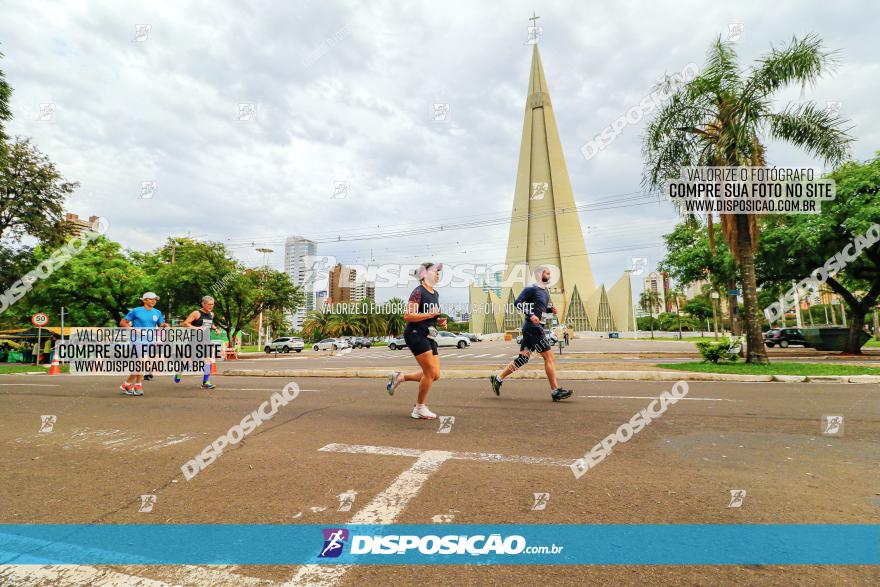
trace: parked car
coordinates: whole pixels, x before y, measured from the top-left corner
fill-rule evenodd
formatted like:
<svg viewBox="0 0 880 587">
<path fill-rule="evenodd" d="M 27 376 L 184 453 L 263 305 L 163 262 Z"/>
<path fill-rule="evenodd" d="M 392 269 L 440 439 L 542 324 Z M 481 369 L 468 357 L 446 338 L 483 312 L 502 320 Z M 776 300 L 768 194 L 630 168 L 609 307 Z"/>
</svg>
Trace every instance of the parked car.
<svg viewBox="0 0 880 587">
<path fill-rule="evenodd" d="M 288 353 L 292 350 L 298 353 L 304 349 L 304 343 L 301 337 L 279 337 L 266 344 L 264 350 L 266 353 L 279 352 Z"/>
<path fill-rule="evenodd" d="M 460 349 L 470 346 L 470 340 L 467 336 L 458 335 L 448 331 L 439 331 L 436 340 L 438 347 L 456 347 Z"/>
<path fill-rule="evenodd" d="M 543 329 L 545 337 L 550 340 L 551 344 L 556 345 L 558 342 L 558 336 L 551 330 L 545 328 Z M 523 335 L 521 333 L 516 339 L 516 344 L 522 344 Z"/>
<path fill-rule="evenodd" d="M 467 337 L 459 335 L 446 331 L 439 331 L 436 340 L 438 347 L 456 347 L 460 349 L 470 346 L 470 342 Z M 398 350 L 406 347 L 407 345 L 403 336 L 401 336 L 389 342 L 388 347 L 391 350 Z"/>
<path fill-rule="evenodd" d="M 339 350 L 347 348 L 351 346 L 346 340 L 339 338 L 326 338 L 314 344 L 313 349 L 314 351 L 325 350 Z"/>
<path fill-rule="evenodd" d="M 472 342 L 479 342 L 483 340 L 482 337 L 478 334 L 470 333 L 466 332 L 462 332 L 459 334 L 466 337 Z"/>
<path fill-rule="evenodd" d="M 372 345 L 372 341 L 369 337 L 357 336 L 347 338 L 349 343 L 352 347 L 356 349 L 363 348 L 370 348 Z"/>
<path fill-rule="evenodd" d="M 764 341 L 767 346 L 772 348 L 777 345 L 782 348 L 786 348 L 790 345 L 800 345 L 804 347 L 809 347 L 809 344 L 800 330 L 796 328 L 784 328 L 780 329 L 772 329 L 764 333 Z"/>
</svg>

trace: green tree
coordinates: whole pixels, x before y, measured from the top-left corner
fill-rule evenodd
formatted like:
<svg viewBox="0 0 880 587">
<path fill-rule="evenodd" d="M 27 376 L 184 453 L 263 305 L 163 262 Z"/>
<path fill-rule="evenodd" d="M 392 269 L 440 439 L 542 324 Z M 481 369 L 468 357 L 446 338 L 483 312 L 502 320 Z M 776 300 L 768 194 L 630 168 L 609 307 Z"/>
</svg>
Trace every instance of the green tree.
<svg viewBox="0 0 880 587">
<path fill-rule="evenodd" d="M 61 305 L 69 314 L 65 319 L 65 324 L 80 326 L 115 326 L 130 308 L 140 305 L 139 300 L 145 290 L 147 282 L 146 273 L 119 244 L 104 237 L 100 237 L 90 243 L 79 253 L 45 279 L 35 282 L 33 289 L 12 308 L 21 320 L 37 311 L 47 312 L 55 325 Z M 47 259 L 51 252 L 47 245 L 38 245 L 33 252 L 38 263 Z"/>
<path fill-rule="evenodd" d="M 404 303 L 402 299 L 395 297 L 387 301 L 384 307 L 385 311 L 383 314 L 386 324 L 386 328 L 383 334 L 396 337 L 403 333 L 406 324 L 403 318 L 403 313 L 400 309 L 404 308 Z"/>
<path fill-rule="evenodd" d="M 798 282 L 811 276 L 816 269 L 825 268 L 827 259 L 842 251 L 859 238 L 864 242 L 867 229 L 880 221 L 880 157 L 879 151 L 877 157 L 865 163 L 847 162 L 828 176 L 836 181 L 836 197 L 834 201 L 823 201 L 821 215 L 790 215 L 768 219 L 763 231 L 762 250 L 758 265 L 758 272 L 764 285 L 774 288 L 769 304 L 778 299 L 780 293 L 789 289 L 793 280 Z M 880 296 L 880 243 L 876 242 L 862 250 L 861 254 L 851 260 L 844 258 L 846 265 L 842 270 L 827 278 L 827 285 L 844 299 L 848 308 L 847 316 L 850 320 L 848 342 L 844 354 L 860 354 L 859 335 L 865 323 L 865 316 L 877 303 Z M 846 254 L 854 253 L 851 247 Z"/>
<path fill-rule="evenodd" d="M 221 328 L 225 330 L 229 340 L 234 340 L 236 336 L 260 314 L 261 310 L 269 311 L 276 310 L 294 313 L 303 302 L 304 298 L 301 288 L 294 285 L 286 273 L 266 268 L 240 270 L 227 275 L 225 286 L 211 294 L 215 299 L 215 306 L 214 310 Z"/>
<path fill-rule="evenodd" d="M 732 44 L 718 39 L 711 47 L 704 67 L 697 77 L 676 90 L 650 123 L 644 139 L 645 167 L 644 184 L 651 189 L 661 189 L 667 179 L 679 177 L 681 166 L 765 166 L 765 147 L 760 137 L 786 141 L 827 162 L 838 162 L 845 159 L 851 140 L 842 120 L 829 110 L 808 102 L 784 107 L 780 112 L 775 110 L 775 94 L 791 85 L 811 85 L 835 67 L 834 55 L 824 49 L 819 38 L 812 34 L 799 39 L 794 37 L 789 45 L 779 49 L 773 48 L 748 72 L 741 70 Z M 747 362 L 761 364 L 769 363 L 762 337 L 762 316 L 758 304 L 754 254 L 758 244 L 758 224 L 755 215 L 721 214 L 724 235 L 740 268 L 748 349 Z"/>
<path fill-rule="evenodd" d="M 76 182 L 69 182 L 64 179 L 53 163 L 26 138 L 17 138 L 0 157 L 0 239 L 18 240 L 26 234 L 52 245 L 60 245 L 71 232 L 63 219 L 65 199 L 80 185 Z"/>
<path fill-rule="evenodd" d="M 4 72 L 0 68 L 0 160 L 4 156 L 4 152 L 6 148 L 6 143 L 8 138 L 5 133 L 4 122 L 10 120 L 12 116 L 9 106 L 9 100 L 11 96 L 12 90 L 6 81 Z M 0 52 L 0 60 L 5 56 Z"/>
<path fill-rule="evenodd" d="M 244 274 L 245 269 L 231 257 L 222 243 L 212 242 L 201 242 L 186 238 L 170 238 L 159 250 L 139 256 L 150 277 L 150 288 L 161 296 L 160 307 L 168 314 L 168 318 L 175 317 L 182 318 L 200 306 L 202 296 L 209 295 L 217 298 L 226 284 L 236 277 Z"/>
<path fill-rule="evenodd" d="M 639 299 L 640 307 L 644 310 L 649 312 L 651 333 L 651 338 L 654 339 L 654 321 L 653 310 L 660 302 L 659 292 L 649 289 L 642 292 Z"/>
<path fill-rule="evenodd" d="M 686 302 L 682 308 L 686 313 L 692 317 L 698 326 L 694 329 L 702 331 L 706 325 L 706 321 L 712 317 L 712 305 L 711 300 L 708 295 L 702 294 Z"/>
</svg>

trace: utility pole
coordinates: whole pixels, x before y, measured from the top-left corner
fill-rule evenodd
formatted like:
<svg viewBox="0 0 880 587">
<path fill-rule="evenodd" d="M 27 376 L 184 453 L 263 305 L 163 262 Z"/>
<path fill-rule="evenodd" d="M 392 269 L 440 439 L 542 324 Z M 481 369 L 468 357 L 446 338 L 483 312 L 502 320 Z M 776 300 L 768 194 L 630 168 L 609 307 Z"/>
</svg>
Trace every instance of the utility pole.
<svg viewBox="0 0 880 587">
<path fill-rule="evenodd" d="M 802 328 L 802 319 L 800 311 L 800 300 L 799 291 L 797 287 L 796 281 L 793 280 L 792 282 L 794 286 L 794 297 L 796 320 L 796 328 Z"/>
<path fill-rule="evenodd" d="M 264 257 L 263 264 L 264 271 L 261 273 L 260 288 L 260 310 L 258 326 L 258 350 L 263 347 L 263 325 L 264 303 L 264 297 L 263 286 L 265 271 L 268 267 L 268 254 L 273 252 L 273 249 L 267 248 L 256 248 L 257 251 L 263 253 Z"/>
</svg>

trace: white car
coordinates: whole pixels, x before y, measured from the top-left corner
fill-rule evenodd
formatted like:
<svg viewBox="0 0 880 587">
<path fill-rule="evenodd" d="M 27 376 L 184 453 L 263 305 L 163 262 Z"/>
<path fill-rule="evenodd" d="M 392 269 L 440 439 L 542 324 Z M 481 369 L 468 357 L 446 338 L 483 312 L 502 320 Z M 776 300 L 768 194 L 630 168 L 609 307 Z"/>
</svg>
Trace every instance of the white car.
<svg viewBox="0 0 880 587">
<path fill-rule="evenodd" d="M 314 351 L 325 350 L 338 350 L 348 348 L 350 348 L 350 344 L 343 339 L 333 338 L 327 338 L 315 343 L 312 347 Z"/>
<path fill-rule="evenodd" d="M 448 331 L 439 331 L 436 339 L 437 347 L 456 347 L 460 349 L 470 346 L 470 340 L 464 336 L 454 334 Z M 401 336 L 392 340 L 388 346 L 389 350 L 395 350 L 405 348 L 407 345 L 403 336 Z"/>
<path fill-rule="evenodd" d="M 448 331 L 439 331 L 436 340 L 438 347 L 448 347 L 446 346 L 456 347 L 460 349 L 470 346 L 470 340 L 467 336 L 457 335 Z"/>
<path fill-rule="evenodd" d="M 279 352 L 288 353 L 292 350 L 298 353 L 304 349 L 304 343 L 302 339 L 297 337 L 281 337 L 273 340 L 265 346 L 264 351 L 268 354 L 274 352 Z"/>
</svg>

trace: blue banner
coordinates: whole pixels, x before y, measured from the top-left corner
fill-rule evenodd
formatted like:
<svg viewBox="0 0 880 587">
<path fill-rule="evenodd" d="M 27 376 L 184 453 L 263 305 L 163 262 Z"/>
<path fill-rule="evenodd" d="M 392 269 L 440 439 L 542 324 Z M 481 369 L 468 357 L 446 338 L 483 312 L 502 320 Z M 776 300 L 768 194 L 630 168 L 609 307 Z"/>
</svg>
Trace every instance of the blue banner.
<svg viewBox="0 0 880 587">
<path fill-rule="evenodd" d="M 693 525 L 345 525 L 136 525 L 0 525 L 0 564 L 233 564 L 252 565 L 343 564 L 560 564 L 573 565 L 596 564 L 824 564 L 847 565 L 880 564 L 880 525 L 807 525 L 793 524 Z"/>
</svg>

